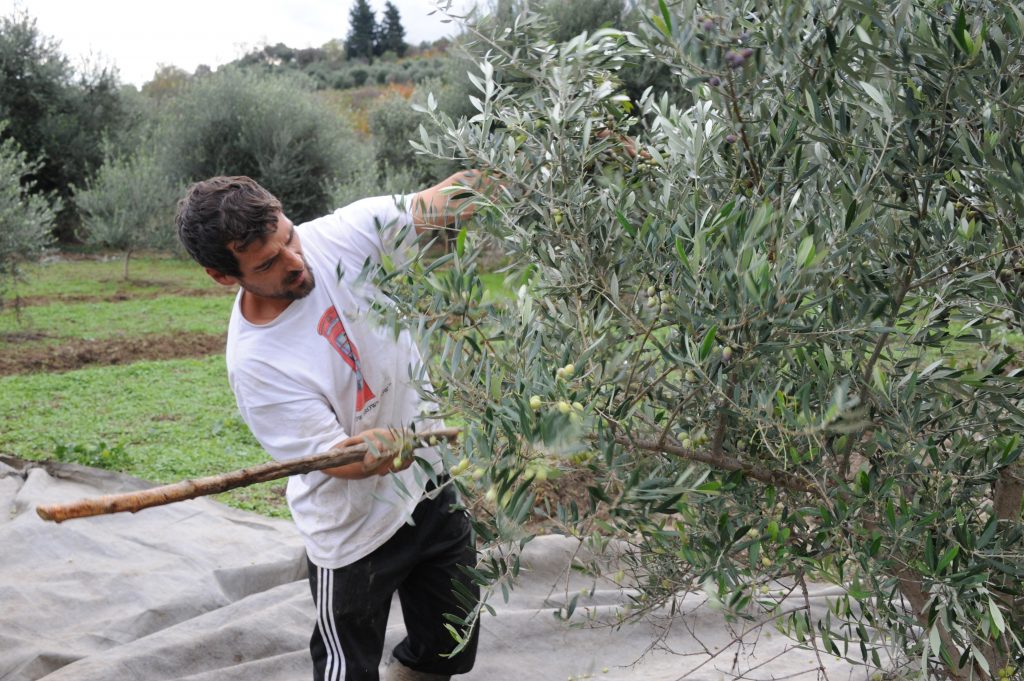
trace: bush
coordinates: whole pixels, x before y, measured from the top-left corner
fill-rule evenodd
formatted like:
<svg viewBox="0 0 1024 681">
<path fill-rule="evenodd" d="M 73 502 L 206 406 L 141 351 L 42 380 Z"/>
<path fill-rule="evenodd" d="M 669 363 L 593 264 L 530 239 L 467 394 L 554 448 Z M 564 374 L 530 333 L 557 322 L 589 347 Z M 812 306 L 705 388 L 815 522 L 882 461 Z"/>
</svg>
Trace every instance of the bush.
<svg viewBox="0 0 1024 681">
<path fill-rule="evenodd" d="M 358 68 L 354 68 L 350 70 L 349 74 L 355 87 L 360 87 L 365 84 L 369 75 L 369 71 L 365 68 L 360 67 Z"/>
<path fill-rule="evenodd" d="M 184 192 L 183 184 L 172 180 L 151 152 L 141 149 L 136 155 L 125 158 L 109 157 L 85 190 L 78 191 L 76 200 L 83 213 L 85 229 L 84 239 L 88 243 L 118 250 L 124 253 L 124 278 L 128 280 L 130 258 L 133 252 L 142 249 L 170 250 L 178 244 L 173 226 L 177 200 Z"/>
<path fill-rule="evenodd" d="M 21 276 L 20 264 L 35 259 L 50 242 L 50 233 L 54 225 L 55 213 L 46 196 L 34 193 L 34 182 L 30 181 L 23 183 L 23 179 L 31 177 L 39 170 L 39 164 L 28 162 L 26 155 L 12 138 L 0 141 L 0 294 L 4 293 L 8 285 L 17 282 Z M 5 125 L 0 121 L 0 135 L 4 133 Z"/>
<path fill-rule="evenodd" d="M 624 28 L 623 22 L 627 9 L 625 0 L 550 0 L 543 5 L 542 13 L 550 20 L 552 29 L 549 35 L 554 42 L 565 42 L 584 32 L 591 33 L 603 27 Z"/>
<path fill-rule="evenodd" d="M 411 169 L 416 167 L 417 161 L 409 140 L 418 137 L 418 126 L 423 119 L 422 115 L 414 111 L 409 101 L 399 95 L 392 95 L 379 99 L 369 113 L 368 119 L 370 130 L 375 142 L 375 157 L 379 167 L 385 167 Z"/>
<path fill-rule="evenodd" d="M 327 185 L 352 173 L 351 149 L 359 145 L 345 123 L 314 92 L 308 81 L 295 77 L 269 75 L 235 69 L 222 69 L 208 77 L 196 80 L 166 108 L 156 137 L 160 165 L 174 180 L 193 181 L 220 174 L 247 175 L 262 183 L 281 200 L 290 217 L 297 221 L 315 218 L 326 210 Z"/>
<path fill-rule="evenodd" d="M 456 170 L 450 163 L 417 154 L 410 141 L 420 138 L 419 128 L 421 124 L 432 125 L 430 119 L 415 111 L 411 102 L 399 95 L 390 95 L 377 102 L 369 115 L 369 127 L 374 141 L 375 157 L 378 169 L 390 169 L 401 172 L 412 180 L 415 190 L 438 182 Z"/>
<path fill-rule="evenodd" d="M 498 194 L 478 199 L 483 227 L 502 239 L 526 284 L 509 308 L 483 303 L 471 235 L 443 275 L 422 265 L 409 291 L 398 290 L 399 314 L 424 313 L 445 334 L 430 373 L 441 410 L 466 419 L 464 446 L 489 491 L 477 530 L 493 547 L 480 569 L 494 590 L 510 585 L 544 470 L 578 473 L 592 480 L 584 505 L 564 504 L 554 516 L 598 549 L 614 537 L 627 545 L 638 595 L 628 617 L 671 611 L 686 591 L 703 588 L 728 616 L 773 623 L 800 645 L 874 668 L 925 678 L 1017 678 L 1024 665 L 1024 549 L 1020 335 L 1024 317 L 1021 124 L 1023 24 L 1010 4 L 918 1 L 862 3 L 743 0 L 729 4 L 688 0 L 660 4 L 636 34 L 607 31 L 553 46 L 534 15 L 524 14 L 508 34 L 480 40 L 491 51 L 475 77 L 476 115 L 460 123 L 432 110 L 443 133 L 419 147 L 441 158 L 458 157 L 502 177 Z M 643 60 L 671 68 L 693 105 L 678 107 L 675 92 L 649 91 L 632 104 L 620 86 L 623 66 Z M 812 616 L 805 590 L 809 578 L 831 582 L 838 592 L 827 612 Z"/>
</svg>

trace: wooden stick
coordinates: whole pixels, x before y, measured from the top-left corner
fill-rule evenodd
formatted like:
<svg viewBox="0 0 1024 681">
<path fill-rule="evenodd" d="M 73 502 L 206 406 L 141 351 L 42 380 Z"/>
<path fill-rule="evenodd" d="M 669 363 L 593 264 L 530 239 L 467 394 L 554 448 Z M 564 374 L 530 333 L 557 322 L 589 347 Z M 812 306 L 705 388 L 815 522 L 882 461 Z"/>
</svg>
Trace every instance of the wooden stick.
<svg viewBox="0 0 1024 681">
<path fill-rule="evenodd" d="M 289 476 L 363 461 L 369 448 L 365 443 L 347 447 L 337 447 L 326 452 L 284 462 L 272 462 L 242 469 L 223 474 L 188 480 L 139 491 L 84 499 L 71 503 L 36 507 L 37 513 L 42 519 L 58 523 L 70 519 L 129 511 L 133 513 L 143 509 L 218 493 L 237 488 Z M 411 435 L 416 446 L 427 446 L 431 439 L 453 441 L 459 436 L 461 429 L 449 428 Z"/>
</svg>

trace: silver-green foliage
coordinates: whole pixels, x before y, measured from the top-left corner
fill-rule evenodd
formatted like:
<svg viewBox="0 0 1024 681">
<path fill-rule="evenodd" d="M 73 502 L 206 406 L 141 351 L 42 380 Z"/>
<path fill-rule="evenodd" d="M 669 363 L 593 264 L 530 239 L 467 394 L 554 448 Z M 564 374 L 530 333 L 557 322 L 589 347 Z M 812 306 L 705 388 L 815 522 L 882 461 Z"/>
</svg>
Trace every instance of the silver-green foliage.
<svg viewBox="0 0 1024 681">
<path fill-rule="evenodd" d="M 123 158 L 109 156 L 87 187 L 76 194 L 76 202 L 83 213 L 86 242 L 124 252 L 124 274 L 127 279 L 131 254 L 141 249 L 168 250 L 175 246 L 174 216 L 177 200 L 183 192 L 183 184 L 174 181 L 159 163 L 152 152 L 142 149 L 132 156 Z"/>
<path fill-rule="evenodd" d="M 402 97 L 396 95 L 381 98 L 369 112 L 368 119 L 374 145 L 374 155 L 379 169 L 397 171 L 409 176 L 413 182 L 406 189 L 415 189 L 426 186 L 440 177 L 445 177 L 458 169 L 450 163 L 425 156 L 416 153 L 410 142 L 419 136 L 418 130 L 420 125 L 431 125 L 431 120 L 413 108 L 414 104 Z M 422 91 L 427 88 L 418 88 L 414 96 L 414 101 L 425 99 Z"/>
<path fill-rule="evenodd" d="M 919 0 L 861 3 L 814 0 L 681 1 L 654 5 L 638 33 L 605 31 L 553 45 L 526 12 L 501 36 L 478 38 L 488 55 L 475 79 L 475 118 L 455 123 L 433 110 L 443 135 L 423 135 L 420 150 L 493 172 L 501 185 L 480 199 L 480 226 L 502 237 L 514 268 L 526 282 L 512 306 L 485 305 L 475 270 L 473 233 L 461 236 L 449 268 L 424 264 L 394 292 L 434 322 L 436 400 L 467 423 L 466 447 L 495 503 L 480 533 L 494 543 L 521 538 L 542 470 L 585 471 L 591 506 L 559 509 L 569 530 L 595 540 L 615 536 L 631 545 L 639 592 L 634 612 L 650 612 L 700 584 L 715 594 L 730 615 L 773 622 L 806 646 L 862 663 L 960 679 L 1009 677 L 1024 665 L 1024 528 L 1022 524 L 1022 378 L 1012 338 L 1024 319 L 1021 285 L 1024 187 L 1024 18 L 1013 3 Z M 617 72 L 635 62 L 664 64 L 677 76 L 673 92 L 648 91 L 636 102 L 623 97 Z M 802 604 L 805 579 L 829 581 L 843 588 L 826 617 L 812 618 Z M 516 567 L 514 542 L 481 565 L 480 576 L 504 587 Z M 795 595 L 781 607 L 777 586 Z"/>
<path fill-rule="evenodd" d="M 259 181 L 281 200 L 290 217 L 298 221 L 319 217 L 327 208 L 327 189 L 337 180 L 362 170 L 351 159 L 363 157 L 358 151 L 361 143 L 342 118 L 313 91 L 311 82 L 299 75 L 274 75 L 234 68 L 224 68 L 211 75 L 194 79 L 164 109 L 155 136 L 161 166 L 174 178 L 183 181 L 197 181 L 216 175 L 247 175 Z"/>
<path fill-rule="evenodd" d="M 21 275 L 20 264 L 37 258 L 52 240 L 51 233 L 54 225 L 55 211 L 46 197 L 32 192 L 35 183 L 23 181 L 39 169 L 39 164 L 30 162 L 13 139 L 0 140 L 0 293 Z M 0 122 L 0 135 L 6 127 Z"/>
</svg>

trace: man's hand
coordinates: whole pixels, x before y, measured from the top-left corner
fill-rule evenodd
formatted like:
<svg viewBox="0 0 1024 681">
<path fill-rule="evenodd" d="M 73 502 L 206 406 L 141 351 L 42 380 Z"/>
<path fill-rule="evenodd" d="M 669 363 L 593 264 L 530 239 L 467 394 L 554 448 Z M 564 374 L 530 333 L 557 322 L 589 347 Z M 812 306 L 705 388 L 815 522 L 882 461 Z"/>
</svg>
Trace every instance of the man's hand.
<svg viewBox="0 0 1024 681">
<path fill-rule="evenodd" d="M 326 474 L 345 479 L 356 480 L 398 472 L 406 469 L 413 463 L 412 442 L 402 430 L 380 428 L 364 431 L 339 443 L 335 446 L 344 447 L 365 443 L 370 446 L 362 462 L 322 470 Z"/>
<path fill-rule="evenodd" d="M 474 169 L 457 172 L 435 185 L 416 194 L 411 209 L 414 221 L 414 226 L 419 234 L 427 230 L 442 228 L 462 220 L 468 219 L 476 210 L 478 196 L 487 196 L 501 189 L 501 183 L 490 175 Z"/>
</svg>

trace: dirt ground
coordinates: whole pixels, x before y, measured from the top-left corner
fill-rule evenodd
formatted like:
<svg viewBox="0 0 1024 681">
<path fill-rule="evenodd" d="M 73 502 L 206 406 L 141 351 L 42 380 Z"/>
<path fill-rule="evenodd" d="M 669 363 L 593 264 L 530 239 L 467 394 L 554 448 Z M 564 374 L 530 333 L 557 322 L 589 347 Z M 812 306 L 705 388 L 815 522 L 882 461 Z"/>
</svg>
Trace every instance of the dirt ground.
<svg viewBox="0 0 1024 681">
<path fill-rule="evenodd" d="M 225 338 L 223 334 L 177 333 L 91 340 L 75 339 L 57 343 L 47 341 L 58 337 L 44 332 L 26 330 L 0 334 L 0 376 L 44 372 L 65 372 L 91 366 L 121 365 L 141 361 L 153 361 L 203 356 L 224 352 Z M 200 297 L 233 295 L 235 291 L 230 291 L 222 287 L 192 288 L 167 286 L 167 282 L 133 279 L 131 284 L 143 290 L 120 291 L 107 295 L 87 295 L 65 294 L 54 296 L 21 296 L 3 301 L 5 307 L 17 309 L 60 303 L 104 303 L 172 296 L 195 296 Z M 64 259 L 90 259 L 84 256 L 60 256 Z"/>
<path fill-rule="evenodd" d="M 208 288 L 204 289 L 188 288 L 164 288 L 146 291 L 119 292 L 105 296 L 66 294 L 58 296 L 20 296 L 4 303 L 9 307 L 26 307 L 39 306 L 57 303 L 118 302 L 137 299 L 154 299 L 159 297 L 176 296 L 188 296 L 203 297 L 233 295 L 234 291 L 224 288 Z M 137 285 L 144 285 L 149 282 L 133 281 Z M 155 281 L 154 286 L 161 284 Z"/>
<path fill-rule="evenodd" d="M 41 372 L 57 372 L 68 371 L 90 366 L 116 365 L 148 360 L 162 360 L 204 356 L 224 351 L 225 339 L 223 334 L 178 333 L 125 338 L 119 337 L 87 341 L 79 339 L 70 344 L 50 345 L 40 345 L 38 341 L 46 339 L 46 335 L 35 331 L 3 335 L 3 339 L 7 344 L 0 352 L 0 376 Z"/>
</svg>

